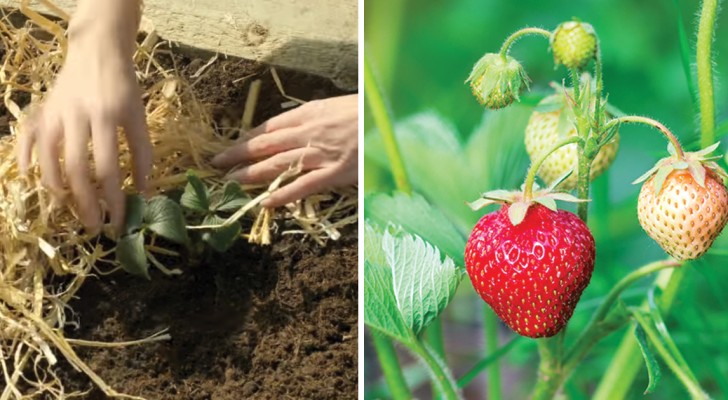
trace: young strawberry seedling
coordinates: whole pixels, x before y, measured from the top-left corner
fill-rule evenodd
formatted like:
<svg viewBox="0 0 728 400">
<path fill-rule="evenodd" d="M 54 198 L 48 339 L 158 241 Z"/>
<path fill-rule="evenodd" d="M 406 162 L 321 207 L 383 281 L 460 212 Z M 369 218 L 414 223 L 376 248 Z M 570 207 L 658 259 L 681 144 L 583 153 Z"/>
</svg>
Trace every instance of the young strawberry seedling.
<svg viewBox="0 0 728 400">
<path fill-rule="evenodd" d="M 152 245 L 146 245 L 145 238 L 149 237 L 153 244 L 157 236 L 174 244 L 185 246 L 193 252 L 203 252 L 205 245 L 220 253 L 227 251 L 239 237 L 242 229 L 238 220 L 225 224 L 226 219 L 251 201 L 237 182 L 228 182 L 223 186 L 212 190 L 192 171 L 187 171 L 188 182 L 178 204 L 168 196 L 156 196 L 146 200 L 139 195 L 127 195 L 127 212 L 124 233 L 117 243 L 116 260 L 126 271 L 149 279 L 149 261 L 166 274 L 178 274 L 182 271 L 168 269 L 154 256 L 154 252 L 170 255 L 178 255 L 173 251 L 160 249 Z M 188 231 L 188 227 L 200 224 L 220 227 L 198 230 Z"/>
</svg>

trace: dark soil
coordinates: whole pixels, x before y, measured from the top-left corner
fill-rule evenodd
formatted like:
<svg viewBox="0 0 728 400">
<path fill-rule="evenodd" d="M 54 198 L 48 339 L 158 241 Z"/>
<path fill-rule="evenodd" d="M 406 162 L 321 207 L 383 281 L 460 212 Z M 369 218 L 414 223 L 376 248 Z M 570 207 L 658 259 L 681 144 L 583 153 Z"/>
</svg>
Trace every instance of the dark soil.
<svg viewBox="0 0 728 400">
<path fill-rule="evenodd" d="M 167 265 L 182 268 L 185 274 L 170 278 L 155 271 L 150 282 L 122 273 L 87 281 L 71 304 L 80 327 L 66 329 L 67 337 L 110 342 L 136 340 L 167 328 L 173 340 L 122 348 L 77 348 L 82 359 L 116 390 L 153 399 L 354 399 L 357 395 L 357 229 L 351 226 L 341 239 L 322 248 L 313 241 L 292 236 L 274 237 L 274 246 L 262 247 L 240 242 L 228 254 L 212 257 L 202 265 Z M 220 127 L 239 124 L 250 82 L 255 79 L 264 79 L 255 119 L 256 125 L 283 111 L 280 104 L 287 101 L 276 88 L 267 67 L 250 61 L 229 59 L 217 62 L 194 87 L 198 97 L 209 109 Z M 326 80 L 291 71 L 277 70 L 288 94 L 306 100 L 344 94 Z M 64 365 L 59 373 L 68 390 L 90 390 L 89 400 L 106 398 L 85 376 Z M 174 56 L 184 75 L 193 75 L 206 60 Z M 232 81 L 255 72 L 256 77 L 237 83 Z M 161 61 L 171 66 L 171 57 Z"/>
</svg>

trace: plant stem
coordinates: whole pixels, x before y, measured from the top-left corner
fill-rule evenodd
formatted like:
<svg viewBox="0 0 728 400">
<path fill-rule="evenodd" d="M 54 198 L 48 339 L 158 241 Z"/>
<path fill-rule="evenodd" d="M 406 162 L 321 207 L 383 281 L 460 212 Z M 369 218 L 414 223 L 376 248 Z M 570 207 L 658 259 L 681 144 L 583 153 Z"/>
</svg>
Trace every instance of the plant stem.
<svg viewBox="0 0 728 400">
<path fill-rule="evenodd" d="M 660 355 L 665 363 L 683 384 L 690 395 L 692 399 L 707 399 L 708 397 L 695 379 L 695 378 L 689 375 L 683 370 L 670 352 L 665 346 L 655 328 L 641 312 L 637 311 L 633 315 L 636 321 L 640 324 L 650 340 L 650 342 Z"/>
<path fill-rule="evenodd" d="M 450 400 L 459 400 L 461 397 L 456 384 L 448 369 L 445 366 L 443 362 L 425 343 L 416 340 L 410 345 L 410 349 L 422 359 L 428 366 L 434 381 L 437 385 L 443 399 Z"/>
<path fill-rule="evenodd" d="M 508 54 L 510 48 L 516 40 L 524 36 L 529 35 L 540 35 L 550 39 L 551 35 L 551 32 L 540 28 L 531 27 L 521 29 L 510 35 L 505 41 L 500 49 L 500 53 L 501 57 L 505 60 Z"/>
<path fill-rule="evenodd" d="M 600 324 L 602 324 L 613 305 L 624 290 L 635 282 L 653 273 L 663 269 L 679 267 L 682 263 L 669 259 L 654 262 L 641 267 L 622 278 L 617 284 L 615 284 L 595 313 L 592 319 L 571 348 L 566 355 L 565 368 L 565 372 L 568 373 L 580 362 L 596 342 L 597 338 L 605 335 L 597 335 L 596 332 L 603 328 Z"/>
<path fill-rule="evenodd" d="M 411 399 L 412 395 L 407 385 L 401 370 L 394 346 L 388 338 L 376 332 L 370 331 L 382 371 L 388 386 L 391 395 L 394 400 L 405 399 Z"/>
<path fill-rule="evenodd" d="M 494 312 L 486 304 L 484 307 L 484 325 L 486 349 L 490 354 L 496 353 L 499 347 L 498 340 L 498 319 Z M 501 388 L 500 363 L 496 360 L 488 367 L 487 374 L 487 391 L 489 400 L 499 400 L 502 398 L 501 393 Z"/>
<path fill-rule="evenodd" d="M 570 74 L 571 80 L 574 93 L 574 101 L 580 106 L 581 97 L 580 76 L 578 69 L 574 68 L 570 68 Z"/>
<path fill-rule="evenodd" d="M 707 147 L 713 144 L 715 140 L 715 109 L 712 70 L 711 52 L 718 5 L 718 0 L 703 0 L 697 39 L 697 55 L 696 59 L 697 67 L 697 77 L 699 89 L 700 116 L 701 126 L 701 147 Z"/>
<path fill-rule="evenodd" d="M 557 336 L 550 338 L 540 339 L 537 341 L 540 359 L 538 374 L 538 380 L 531 397 L 532 400 L 541 400 L 552 399 L 560 387 L 563 382 L 563 375 L 561 371 L 561 346 L 562 338 Z"/>
<path fill-rule="evenodd" d="M 679 159 L 684 159 L 684 151 L 677 138 L 670 130 L 661 123 L 651 118 L 639 116 L 623 116 L 612 120 L 604 127 L 605 129 L 610 128 L 615 124 L 622 123 L 639 123 L 647 125 L 657 129 L 668 139 L 675 149 Z"/>
<path fill-rule="evenodd" d="M 526 338 L 522 336 L 515 336 L 512 340 L 505 345 L 492 352 L 485 358 L 480 361 L 464 375 L 458 380 L 458 387 L 461 388 L 465 387 L 477 377 L 483 369 L 487 368 L 490 365 L 498 360 L 509 351 L 517 344 Z"/>
<path fill-rule="evenodd" d="M 624 399 L 643 363 L 641 354 L 636 340 L 632 332 L 626 332 L 611 362 L 594 393 L 593 400 L 603 400 Z M 663 293 L 660 299 L 660 311 L 663 315 L 667 314 L 677 295 L 677 291 L 686 272 L 686 268 L 663 269 L 655 278 L 655 285 L 662 289 Z M 647 311 L 649 307 L 646 300 L 641 307 Z"/>
<path fill-rule="evenodd" d="M 535 181 L 535 178 L 540 167 L 551 154 L 562 147 L 569 144 L 581 142 L 580 138 L 576 136 L 564 137 L 550 149 L 542 154 L 540 156 L 529 168 L 524 184 L 524 200 L 530 200 L 532 197 L 533 185 Z"/>
<path fill-rule="evenodd" d="M 439 317 L 431 322 L 425 331 L 425 338 L 426 342 L 432 350 L 434 354 L 444 360 L 445 360 L 445 350 L 442 324 Z M 439 398 L 440 392 L 437 384 L 433 382 L 432 387 L 433 398 Z"/>
<path fill-rule="evenodd" d="M 603 77 L 601 57 L 601 50 L 598 42 L 595 57 L 595 70 L 596 88 L 593 131 L 597 133 L 597 134 L 601 134 L 600 126 L 603 119 L 601 115 L 603 111 L 601 107 L 603 87 Z"/>
<path fill-rule="evenodd" d="M 383 96 L 370 63 L 370 57 L 365 55 L 364 64 L 365 97 L 367 101 L 376 125 L 382 137 L 397 189 L 408 194 L 412 191 L 396 139 L 392 122 Z"/>
</svg>

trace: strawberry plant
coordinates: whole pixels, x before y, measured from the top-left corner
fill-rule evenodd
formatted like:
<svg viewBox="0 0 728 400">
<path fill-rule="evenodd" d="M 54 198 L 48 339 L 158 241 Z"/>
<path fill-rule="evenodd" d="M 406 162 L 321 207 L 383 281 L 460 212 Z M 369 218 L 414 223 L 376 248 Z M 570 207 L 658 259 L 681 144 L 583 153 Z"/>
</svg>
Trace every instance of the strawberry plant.
<svg viewBox="0 0 728 400">
<path fill-rule="evenodd" d="M 413 371 L 400 368 L 393 340 L 421 360 L 432 381 L 433 397 L 451 399 L 463 398 L 462 391 L 481 371 L 488 369 L 489 398 L 500 398 L 497 358 L 518 340 L 533 340 L 539 352 L 538 376 L 530 396 L 534 399 L 555 399 L 569 378 L 601 340 L 624 327 L 639 349 L 624 347 L 624 354 L 640 351 L 650 380 L 644 393 L 655 391 L 661 377 L 677 380 L 692 399 L 709 398 L 664 321 L 692 261 L 705 256 L 728 222 L 728 195 L 725 184 L 728 177 L 716 154 L 714 105 L 710 61 L 710 41 L 716 13 L 716 2 L 705 1 L 698 34 L 697 54 L 701 131 L 700 146 L 683 146 L 672 131 L 656 119 L 626 114 L 607 102 L 599 37 L 593 25 L 579 21 L 567 21 L 550 30 L 529 27 L 517 31 L 505 39 L 499 52 L 482 55 L 465 81 L 478 103 L 490 110 L 507 109 L 490 115 L 464 145 L 458 142 L 444 122 L 425 113 L 394 125 L 371 57 L 364 58 L 365 95 L 378 135 L 366 138 L 371 160 L 389 168 L 398 190 L 394 193 L 371 192 L 365 199 L 364 316 L 391 398 L 412 398 Z M 595 239 L 588 221 L 592 180 L 607 171 L 618 153 L 620 127 L 626 124 L 644 124 L 665 138 L 669 154 L 634 183 L 643 182 L 635 214 L 644 230 L 666 253 L 665 259 L 648 260 L 625 274 L 600 298 L 590 321 L 580 331 L 567 334 L 570 318 L 594 275 L 600 273 L 594 261 L 609 256 Z M 469 282 L 491 310 L 484 314 L 487 346 L 492 353 L 460 378 L 449 368 L 438 317 L 454 298 L 457 286 Z M 514 43 L 526 36 L 546 37 L 556 66 L 563 66 L 568 73 L 564 82 L 551 84 L 552 92 L 536 103 L 524 127 L 508 127 L 519 111 L 508 108 L 520 101 L 531 82 L 523 65 L 509 52 Z M 502 185 L 497 176 L 512 174 L 516 168 L 492 172 L 488 167 L 503 154 L 511 153 L 514 141 L 523 141 L 531 162 L 520 190 Z M 625 293 L 644 278 L 655 279 L 638 306 L 625 301 Z M 498 319 L 522 338 L 496 350 Z M 616 358 L 606 377 L 623 372 L 627 387 L 635 377 L 623 356 Z M 490 152 L 478 144 L 483 136 L 497 136 L 500 148 Z M 470 212 L 498 205 L 473 225 Z M 616 391 L 600 384 L 599 398 L 620 398 Z M 672 374 L 660 372 L 666 366 Z"/>
<path fill-rule="evenodd" d="M 149 279 L 149 262 L 166 274 L 178 274 L 182 271 L 167 269 L 154 254 L 179 255 L 177 252 L 155 245 L 158 238 L 187 248 L 192 253 L 202 253 L 206 244 L 215 251 L 221 253 L 227 251 L 240 236 L 242 229 L 239 221 L 232 216 L 251 202 L 251 198 L 244 193 L 237 182 L 230 181 L 213 189 L 207 186 L 192 170 L 187 172 L 188 181 L 183 193 L 179 197 L 179 202 L 173 200 L 173 196 L 158 195 L 146 200 L 141 195 L 128 195 L 125 229 L 117 244 L 116 259 L 120 266 L 128 272 Z"/>
</svg>

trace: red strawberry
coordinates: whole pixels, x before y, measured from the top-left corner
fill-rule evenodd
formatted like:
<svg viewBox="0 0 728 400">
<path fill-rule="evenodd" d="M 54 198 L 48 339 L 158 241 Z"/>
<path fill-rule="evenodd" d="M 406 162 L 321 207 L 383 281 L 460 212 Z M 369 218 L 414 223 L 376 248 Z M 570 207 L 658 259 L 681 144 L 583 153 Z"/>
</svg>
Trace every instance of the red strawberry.
<svg viewBox="0 0 728 400">
<path fill-rule="evenodd" d="M 520 335 L 536 338 L 553 336 L 567 324 L 583 291 L 589 284 L 595 261 L 595 242 L 585 223 L 574 214 L 563 210 L 554 211 L 538 203 L 525 204 L 526 210 L 521 222 L 514 225 L 511 221 L 513 217 L 511 208 L 524 206 L 524 202 L 503 206 L 500 210 L 483 216 L 471 233 L 465 249 L 465 262 L 468 274 L 476 291 L 506 324 Z"/>
</svg>

